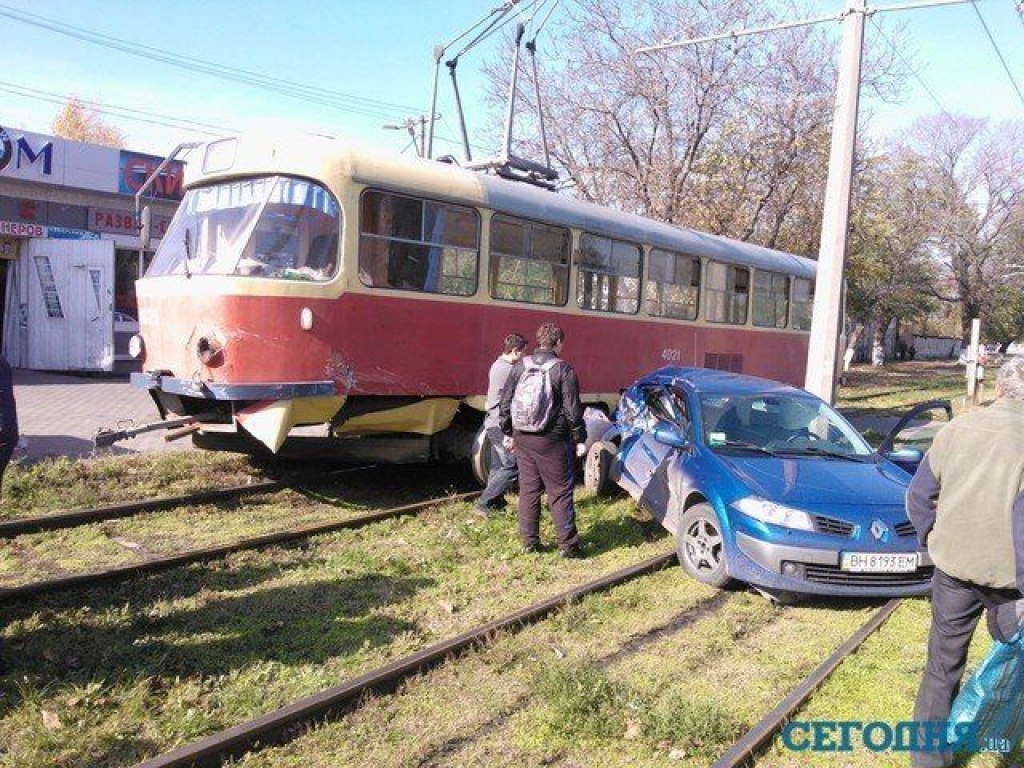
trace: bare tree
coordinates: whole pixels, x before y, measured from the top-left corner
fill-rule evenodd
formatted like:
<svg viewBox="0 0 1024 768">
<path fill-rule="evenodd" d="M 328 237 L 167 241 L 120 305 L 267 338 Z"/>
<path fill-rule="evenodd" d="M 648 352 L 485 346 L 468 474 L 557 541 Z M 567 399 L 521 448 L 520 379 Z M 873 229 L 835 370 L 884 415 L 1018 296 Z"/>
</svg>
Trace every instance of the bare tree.
<svg viewBox="0 0 1024 768">
<path fill-rule="evenodd" d="M 971 318 L 997 315 L 1005 302 L 1008 276 L 1014 272 L 1011 264 L 1020 262 L 1024 233 L 1024 122 L 1009 122 L 992 128 L 986 120 L 957 115 L 942 114 L 917 121 L 907 138 L 907 148 L 918 156 L 923 167 L 919 182 L 928 192 L 930 199 L 926 212 L 932 232 L 926 248 L 937 269 L 937 275 L 931 286 L 932 294 L 942 301 L 956 304 L 960 311 L 962 334 L 969 335 Z"/>
<path fill-rule="evenodd" d="M 777 22 L 779 6 L 736 0 L 653 0 L 643 3 L 608 0 L 579 0 L 567 6 L 557 26 L 545 32 L 539 50 L 554 52 L 556 59 L 542 58 L 541 92 L 553 155 L 582 198 L 664 220 L 810 255 L 817 251 L 835 83 L 835 46 L 826 30 L 810 27 L 638 55 L 633 51 L 654 41 L 687 38 Z M 537 125 L 529 117 L 533 87 L 529 83 L 520 94 L 528 104 L 516 126 L 523 138 L 520 154 L 538 156 Z M 508 73 L 493 61 L 489 68 L 493 104 L 501 103 L 508 89 Z M 884 89 L 895 64 L 885 58 L 868 81 Z M 787 19 L 802 11 L 789 7 Z"/>
<path fill-rule="evenodd" d="M 124 134 L 118 129 L 104 122 L 95 109 L 88 106 L 75 96 L 70 99 L 61 111 L 54 119 L 52 129 L 55 135 L 71 140 L 120 148 L 124 147 L 125 141 Z"/>
</svg>

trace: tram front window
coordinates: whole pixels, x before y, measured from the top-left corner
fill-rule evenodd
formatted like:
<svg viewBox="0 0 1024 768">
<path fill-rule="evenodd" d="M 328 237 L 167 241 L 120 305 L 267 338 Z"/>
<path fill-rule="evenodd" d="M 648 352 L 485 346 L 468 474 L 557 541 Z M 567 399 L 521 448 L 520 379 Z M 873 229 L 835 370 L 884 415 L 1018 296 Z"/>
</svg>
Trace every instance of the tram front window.
<svg viewBox="0 0 1024 768">
<path fill-rule="evenodd" d="M 331 279 L 337 272 L 341 212 L 337 200 L 324 188 L 308 181 L 278 177 L 268 177 L 222 183 L 189 190 L 164 236 L 146 276 L 181 275 L 231 275 L 277 279 L 324 281 Z"/>
</svg>

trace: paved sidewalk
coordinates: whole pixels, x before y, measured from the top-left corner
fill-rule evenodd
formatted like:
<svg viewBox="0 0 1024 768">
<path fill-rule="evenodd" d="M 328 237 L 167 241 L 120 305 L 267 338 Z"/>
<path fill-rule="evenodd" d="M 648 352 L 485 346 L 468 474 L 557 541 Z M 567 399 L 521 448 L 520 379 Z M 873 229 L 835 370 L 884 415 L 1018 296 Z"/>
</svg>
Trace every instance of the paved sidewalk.
<svg viewBox="0 0 1024 768">
<path fill-rule="evenodd" d="M 93 436 L 100 427 L 116 428 L 119 423 L 140 425 L 160 420 L 149 394 L 131 387 L 126 376 L 89 377 L 22 370 L 14 371 L 14 387 L 23 446 L 15 452 L 14 459 L 36 460 L 50 456 L 84 457 L 94 455 Z M 99 454 L 123 454 L 156 451 L 191 450 L 193 445 L 188 437 L 167 444 L 162 430 L 123 441 L 103 450 Z"/>
</svg>

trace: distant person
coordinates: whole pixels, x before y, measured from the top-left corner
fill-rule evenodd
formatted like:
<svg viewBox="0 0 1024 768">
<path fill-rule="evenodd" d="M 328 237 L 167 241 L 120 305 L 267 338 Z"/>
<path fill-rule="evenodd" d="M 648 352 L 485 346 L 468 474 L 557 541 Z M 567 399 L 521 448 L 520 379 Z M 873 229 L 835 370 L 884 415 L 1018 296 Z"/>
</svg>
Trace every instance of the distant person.
<svg viewBox="0 0 1024 768">
<path fill-rule="evenodd" d="M 939 432 L 914 477 L 907 492 L 907 510 L 921 543 L 926 546 L 935 566 L 932 588 L 932 618 L 926 666 L 917 696 L 914 713 L 914 721 L 947 721 L 960 685 L 972 636 L 983 610 L 988 608 L 988 628 L 993 637 L 1006 642 L 1015 631 L 1020 619 L 1012 609 L 995 610 L 1019 599 L 1024 585 L 1024 358 L 1014 358 L 999 369 L 995 402 L 991 406 L 960 415 Z M 954 765 L 950 752 L 913 752 L 911 764 L 917 768 Z"/>
<path fill-rule="evenodd" d="M 872 365 L 876 367 L 884 366 L 885 360 L 884 342 L 881 334 L 876 334 L 873 341 L 871 353 L 871 357 Z"/>
<path fill-rule="evenodd" d="M 19 439 L 19 431 L 14 393 L 13 378 L 12 370 L 6 359 L 0 354 L 0 491 L 2 491 L 2 478 L 8 464 Z"/>
<path fill-rule="evenodd" d="M 522 357 L 514 366 L 502 394 L 499 411 L 501 428 L 504 434 L 512 437 L 519 467 L 518 525 L 524 553 L 537 552 L 541 546 L 539 530 L 542 492 L 546 493 L 561 556 L 567 558 L 581 558 L 580 540 L 576 526 L 573 496 L 575 456 L 582 456 L 587 438 L 576 373 L 572 367 L 560 357 L 565 337 L 563 330 L 553 323 L 544 323 L 538 329 L 536 336 L 538 346 L 533 353 Z"/>
<path fill-rule="evenodd" d="M 504 337 L 502 352 L 491 366 L 489 374 L 484 427 L 488 439 L 498 457 L 498 462 L 491 466 L 486 487 L 475 506 L 478 513 L 486 517 L 492 509 L 504 509 L 507 503 L 504 495 L 518 477 L 517 460 L 511 448 L 512 439 L 504 435 L 500 428 L 499 409 L 502 391 L 515 363 L 520 359 L 527 345 L 526 338 L 516 332 Z"/>
</svg>

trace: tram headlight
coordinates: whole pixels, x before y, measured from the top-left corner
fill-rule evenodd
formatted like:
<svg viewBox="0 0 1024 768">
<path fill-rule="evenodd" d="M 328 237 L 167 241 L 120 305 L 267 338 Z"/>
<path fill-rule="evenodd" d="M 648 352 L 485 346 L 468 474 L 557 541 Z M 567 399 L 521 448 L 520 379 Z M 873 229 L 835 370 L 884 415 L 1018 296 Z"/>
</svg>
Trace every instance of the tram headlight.
<svg viewBox="0 0 1024 768">
<path fill-rule="evenodd" d="M 128 351 L 131 357 L 137 359 L 141 358 L 144 352 L 145 347 L 143 338 L 140 334 L 136 334 L 130 337 L 128 345 Z"/>
<path fill-rule="evenodd" d="M 314 318 L 312 310 L 308 307 L 303 307 L 300 313 L 300 325 L 303 330 L 309 331 L 313 329 Z"/>
</svg>

